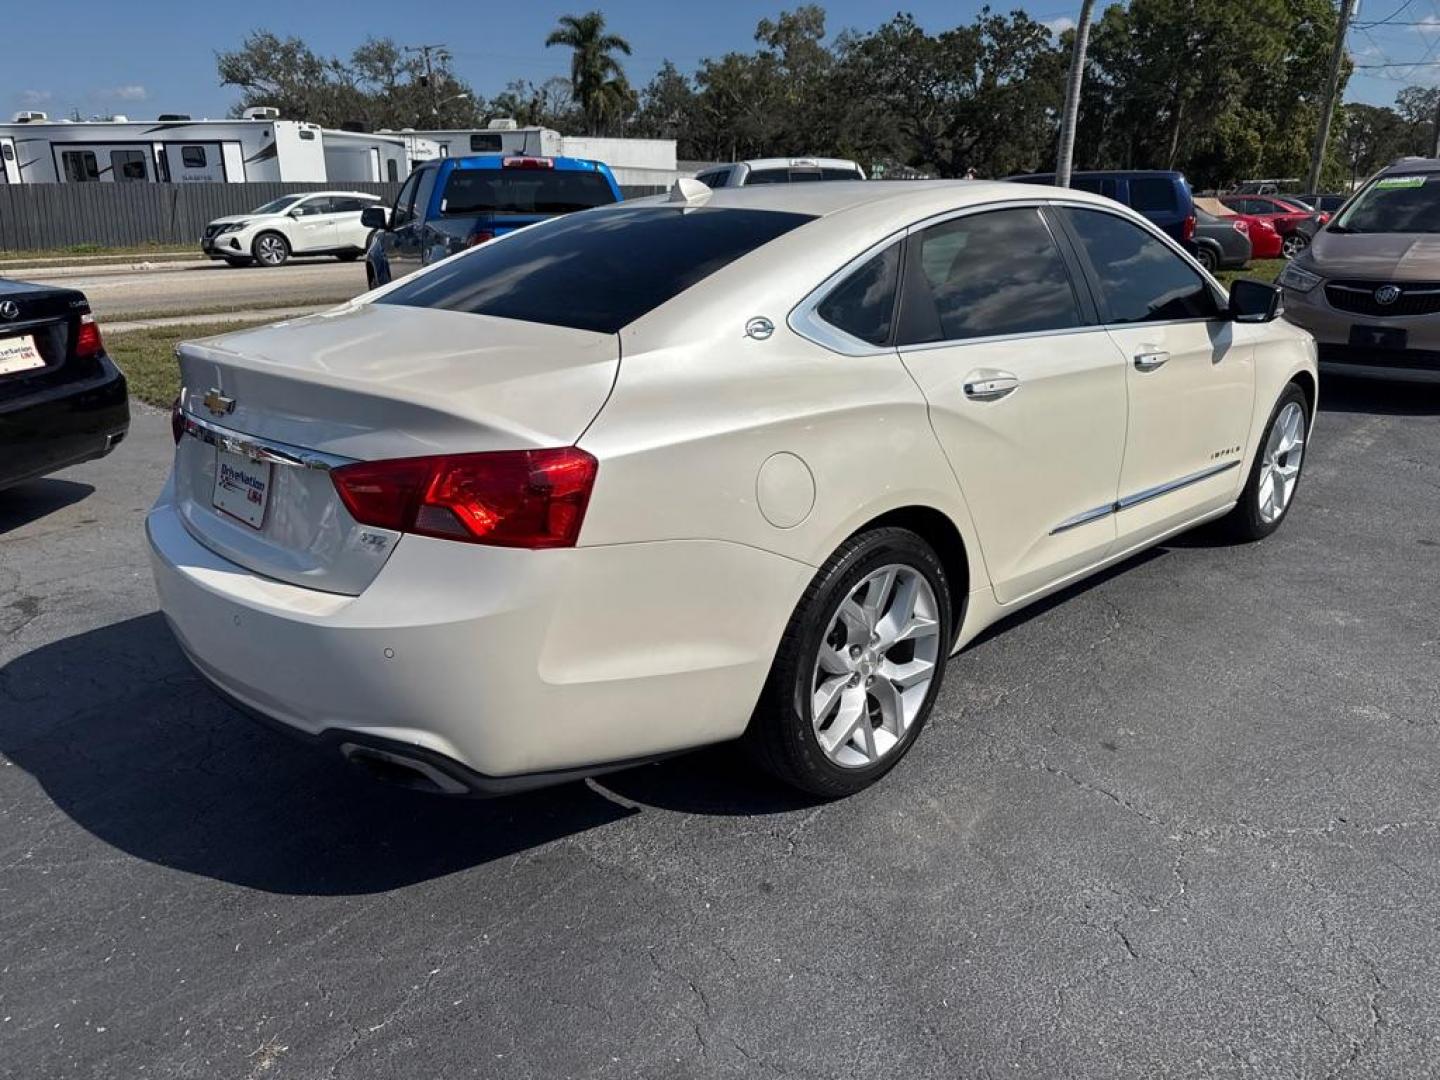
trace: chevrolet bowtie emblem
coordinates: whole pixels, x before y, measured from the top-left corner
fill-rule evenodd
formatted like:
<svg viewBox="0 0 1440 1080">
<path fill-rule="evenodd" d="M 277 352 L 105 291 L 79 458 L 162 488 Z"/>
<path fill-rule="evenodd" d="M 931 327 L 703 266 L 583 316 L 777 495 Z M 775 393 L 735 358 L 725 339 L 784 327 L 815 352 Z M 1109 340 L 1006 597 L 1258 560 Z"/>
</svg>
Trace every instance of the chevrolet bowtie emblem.
<svg viewBox="0 0 1440 1080">
<path fill-rule="evenodd" d="M 217 416 L 223 416 L 233 412 L 236 403 L 234 399 L 224 395 L 217 389 L 210 389 L 202 400 L 202 403 L 211 414 Z"/>
</svg>

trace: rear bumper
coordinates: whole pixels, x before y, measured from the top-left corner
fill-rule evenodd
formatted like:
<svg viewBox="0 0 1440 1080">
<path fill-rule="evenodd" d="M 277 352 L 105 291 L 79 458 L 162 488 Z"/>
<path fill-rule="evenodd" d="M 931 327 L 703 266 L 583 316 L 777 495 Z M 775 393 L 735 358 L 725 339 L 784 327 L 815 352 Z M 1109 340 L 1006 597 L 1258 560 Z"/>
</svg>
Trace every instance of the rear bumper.
<svg viewBox="0 0 1440 1080">
<path fill-rule="evenodd" d="M 0 488 L 107 455 L 128 433 L 129 419 L 128 393 L 125 377 L 108 358 L 102 357 L 98 374 L 83 380 L 44 387 L 11 400 L 0 400 Z"/>
<path fill-rule="evenodd" d="M 374 582 L 358 597 L 323 593 L 256 575 L 214 554 L 187 531 L 166 493 L 147 518 L 147 532 L 160 605 L 183 649 L 203 676 L 246 710 L 323 745 L 378 748 L 429 761 L 468 792 L 491 793 L 553 782 L 741 735 L 762 686 L 785 622 L 814 570 L 791 560 L 738 545 L 704 540 L 532 552 L 480 547 L 406 535 Z"/>
</svg>

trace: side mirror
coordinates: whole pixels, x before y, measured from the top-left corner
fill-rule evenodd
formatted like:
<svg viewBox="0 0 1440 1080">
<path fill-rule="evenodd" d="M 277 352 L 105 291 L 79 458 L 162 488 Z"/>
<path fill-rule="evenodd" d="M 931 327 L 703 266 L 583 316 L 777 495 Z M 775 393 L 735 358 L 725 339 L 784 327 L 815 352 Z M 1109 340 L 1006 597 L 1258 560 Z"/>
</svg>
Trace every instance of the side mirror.
<svg viewBox="0 0 1440 1080">
<path fill-rule="evenodd" d="M 306 215 L 306 211 L 298 207 L 288 211 L 286 215 L 293 219 L 298 219 Z"/>
<path fill-rule="evenodd" d="M 1243 323 L 1262 323 L 1274 321 L 1282 312 L 1282 291 L 1275 285 L 1251 279 L 1238 279 L 1231 284 L 1229 289 L 1228 316 L 1233 321 Z"/>
<path fill-rule="evenodd" d="M 360 221 L 362 226 L 366 228 L 383 230 L 388 228 L 388 214 L 386 208 L 379 206 L 367 206 L 362 209 Z"/>
</svg>

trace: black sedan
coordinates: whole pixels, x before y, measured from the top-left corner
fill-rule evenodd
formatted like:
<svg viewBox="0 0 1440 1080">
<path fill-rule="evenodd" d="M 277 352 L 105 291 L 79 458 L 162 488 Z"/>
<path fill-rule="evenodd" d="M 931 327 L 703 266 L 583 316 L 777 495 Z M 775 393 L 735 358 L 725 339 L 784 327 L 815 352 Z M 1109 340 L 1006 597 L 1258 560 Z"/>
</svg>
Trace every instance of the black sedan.
<svg viewBox="0 0 1440 1080">
<path fill-rule="evenodd" d="M 1237 269 L 1245 266 L 1251 258 L 1252 246 L 1248 236 L 1234 228 L 1234 218 L 1220 218 L 1198 207 L 1195 210 L 1196 226 L 1192 242 L 1194 254 L 1207 270 Z"/>
<path fill-rule="evenodd" d="M 125 377 L 105 353 L 102 337 L 83 292 L 0 279 L 0 489 L 106 454 L 126 435 L 130 421 Z"/>
</svg>

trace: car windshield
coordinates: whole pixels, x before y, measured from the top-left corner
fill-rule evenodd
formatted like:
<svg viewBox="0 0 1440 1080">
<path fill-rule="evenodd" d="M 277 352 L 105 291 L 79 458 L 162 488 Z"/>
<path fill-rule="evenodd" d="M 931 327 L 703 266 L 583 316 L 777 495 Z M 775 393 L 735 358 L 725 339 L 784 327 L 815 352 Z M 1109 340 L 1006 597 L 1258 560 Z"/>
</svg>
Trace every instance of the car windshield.
<svg viewBox="0 0 1440 1080">
<path fill-rule="evenodd" d="M 375 303 L 435 308 L 613 333 L 734 261 L 811 219 L 803 214 L 731 208 L 663 208 L 651 206 L 580 213 L 516 232 L 444 263 L 390 291 Z"/>
<path fill-rule="evenodd" d="M 280 197 L 264 204 L 251 212 L 255 214 L 272 214 L 284 212 L 288 208 L 298 202 L 304 196 L 296 195 L 289 195 Z"/>
<path fill-rule="evenodd" d="M 598 172 L 559 170 L 537 168 L 465 169 L 457 168 L 452 171 L 445 187 L 441 205 L 442 217 L 457 217 L 488 215 L 539 215 L 562 214 L 614 203 L 616 199 L 607 180 Z"/>
<path fill-rule="evenodd" d="M 1351 202 L 1349 206 L 1330 227 L 1330 231 L 1345 233 L 1440 233 L 1440 173 L 1381 176 Z"/>
</svg>

